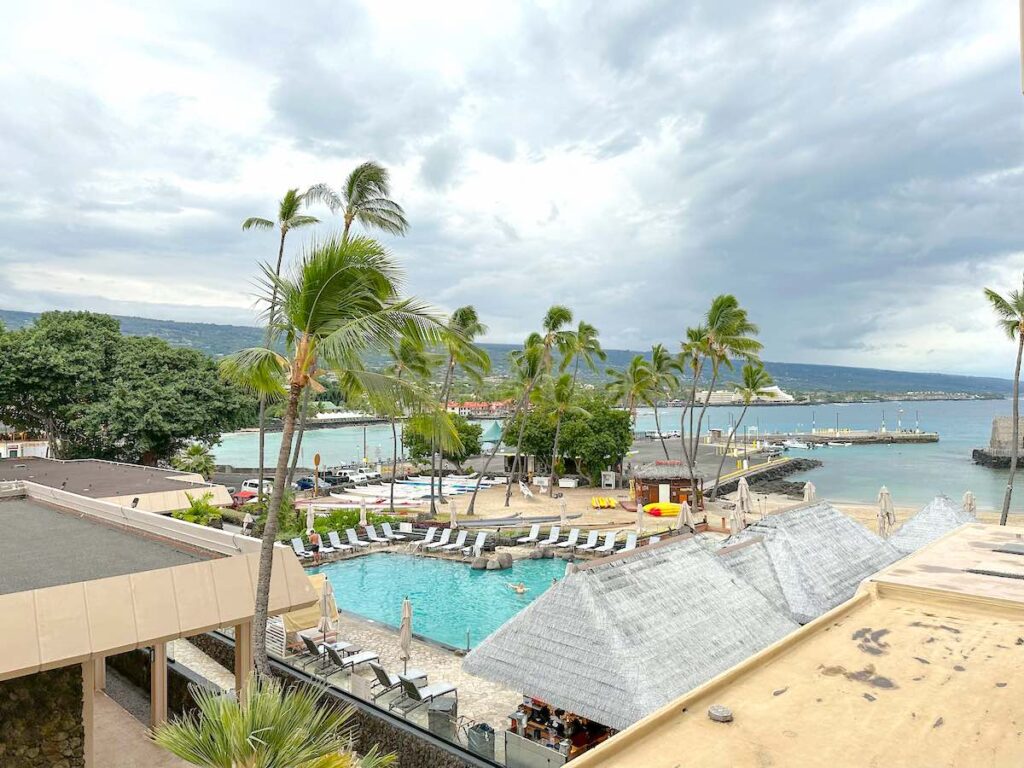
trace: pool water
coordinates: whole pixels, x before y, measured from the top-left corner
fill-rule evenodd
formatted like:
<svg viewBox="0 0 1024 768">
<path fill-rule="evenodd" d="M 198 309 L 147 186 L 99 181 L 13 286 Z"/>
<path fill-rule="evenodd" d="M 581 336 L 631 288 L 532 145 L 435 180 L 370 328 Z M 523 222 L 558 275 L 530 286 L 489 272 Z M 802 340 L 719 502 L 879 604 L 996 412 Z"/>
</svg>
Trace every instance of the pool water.
<svg viewBox="0 0 1024 768">
<path fill-rule="evenodd" d="M 496 571 L 472 570 L 467 564 L 398 553 L 378 553 L 325 565 L 309 572 L 325 574 L 333 586 L 339 609 L 398 628 L 400 623 L 402 601 L 407 595 L 413 604 L 413 630 L 415 634 L 458 648 L 466 648 L 469 630 L 469 647 L 474 647 L 546 590 L 555 578 L 563 578 L 566 562 L 559 559 L 525 560 L 516 561 L 511 569 Z M 529 590 L 519 596 L 508 587 L 509 582 L 523 582 Z"/>
</svg>

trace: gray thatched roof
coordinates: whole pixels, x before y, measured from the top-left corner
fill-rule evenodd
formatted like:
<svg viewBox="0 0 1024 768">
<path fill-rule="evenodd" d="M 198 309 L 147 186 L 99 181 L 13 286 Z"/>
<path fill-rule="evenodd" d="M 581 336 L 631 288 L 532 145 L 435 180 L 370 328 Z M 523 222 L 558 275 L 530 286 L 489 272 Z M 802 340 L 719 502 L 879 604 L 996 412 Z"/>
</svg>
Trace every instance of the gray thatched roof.
<svg viewBox="0 0 1024 768">
<path fill-rule="evenodd" d="M 772 568 L 771 574 L 756 562 L 748 563 L 744 577 L 755 583 L 769 581 L 772 574 L 777 577 L 791 617 L 799 623 L 806 623 L 851 597 L 864 579 L 901 557 L 900 553 L 879 537 L 826 502 L 818 500 L 763 518 L 727 541 L 730 545 L 756 537 L 761 537 Z"/>
<path fill-rule="evenodd" d="M 482 642 L 464 660 L 464 669 L 608 726 L 622 730 L 659 707 L 796 629 L 796 624 L 775 610 L 759 592 L 729 572 L 716 556 L 688 536 L 641 548 L 625 557 L 616 556 L 590 564 L 567 576 Z"/>
<path fill-rule="evenodd" d="M 938 496 L 903 524 L 894 535 L 889 538 L 889 543 L 902 554 L 909 554 L 933 541 L 949 531 L 966 523 L 976 522 L 976 518 L 944 496 Z"/>
<path fill-rule="evenodd" d="M 653 480 L 692 479 L 690 478 L 705 479 L 705 474 L 695 469 L 692 476 L 686 464 L 677 460 L 671 461 L 657 461 L 644 464 L 634 469 L 632 474 L 636 479 Z"/>
<path fill-rule="evenodd" d="M 722 547 L 717 553 L 721 562 L 759 592 L 783 615 L 790 616 L 790 610 L 764 541 L 758 536 L 730 546 Z"/>
</svg>

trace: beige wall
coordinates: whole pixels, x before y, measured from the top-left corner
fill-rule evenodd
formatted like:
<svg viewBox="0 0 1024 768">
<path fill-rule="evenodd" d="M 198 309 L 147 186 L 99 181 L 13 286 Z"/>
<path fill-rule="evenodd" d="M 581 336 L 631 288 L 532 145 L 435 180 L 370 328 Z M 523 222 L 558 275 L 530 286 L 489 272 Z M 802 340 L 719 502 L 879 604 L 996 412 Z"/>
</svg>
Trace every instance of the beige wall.
<svg viewBox="0 0 1024 768">
<path fill-rule="evenodd" d="M 134 498 L 139 498 L 139 502 L 136 508 L 141 510 L 164 514 L 190 507 L 186 493 L 197 499 L 207 492 L 213 493 L 212 504 L 219 506 L 230 506 L 232 502 L 230 495 L 225 487 L 221 485 L 213 485 L 206 487 L 176 491 L 164 491 L 145 494 L 134 494 L 105 498 L 101 500 L 121 506 L 130 506 Z"/>
</svg>

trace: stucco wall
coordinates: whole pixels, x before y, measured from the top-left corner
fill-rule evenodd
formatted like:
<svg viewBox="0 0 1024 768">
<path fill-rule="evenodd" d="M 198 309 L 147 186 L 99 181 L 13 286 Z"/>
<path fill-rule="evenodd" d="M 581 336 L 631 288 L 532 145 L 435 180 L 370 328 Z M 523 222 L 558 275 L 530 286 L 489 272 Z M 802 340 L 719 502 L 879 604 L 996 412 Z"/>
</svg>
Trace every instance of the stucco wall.
<svg viewBox="0 0 1024 768">
<path fill-rule="evenodd" d="M 84 764 L 84 733 L 82 721 L 82 675 L 80 666 L 75 665 L 0 682 L 0 766 L 7 768 L 82 768 Z"/>
</svg>

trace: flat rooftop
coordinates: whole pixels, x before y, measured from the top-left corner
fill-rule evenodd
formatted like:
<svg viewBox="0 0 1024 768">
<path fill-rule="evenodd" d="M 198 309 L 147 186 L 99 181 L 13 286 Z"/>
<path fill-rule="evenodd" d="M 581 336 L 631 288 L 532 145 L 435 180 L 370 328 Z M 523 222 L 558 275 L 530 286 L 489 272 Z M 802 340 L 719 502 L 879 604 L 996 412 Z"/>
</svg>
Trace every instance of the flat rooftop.
<svg viewBox="0 0 1024 768">
<path fill-rule="evenodd" d="M 92 498 L 104 498 L 167 491 L 188 490 L 192 488 L 200 489 L 207 486 L 184 478 L 188 475 L 176 471 L 96 460 L 83 460 L 65 461 L 28 457 L 15 459 L 0 459 L 0 481 L 28 481 Z"/>
<path fill-rule="evenodd" d="M 868 579 L 855 597 L 772 646 L 680 698 L 574 762 L 582 768 L 598 766 L 660 766 L 817 765 L 1024 765 L 1024 733 L 1018 709 L 1024 690 L 1024 553 L 1014 554 L 1024 530 L 973 524 L 962 527 Z M 729 723 L 712 722 L 707 713 L 712 704 L 730 708 L 734 719 Z"/>
<path fill-rule="evenodd" d="M 92 521 L 70 512 L 63 512 L 25 497 L 0 500 L 0 595 L 34 589 L 122 575 L 197 562 L 204 558 L 198 554 L 146 536 L 121 530 L 105 523 Z"/>
</svg>

